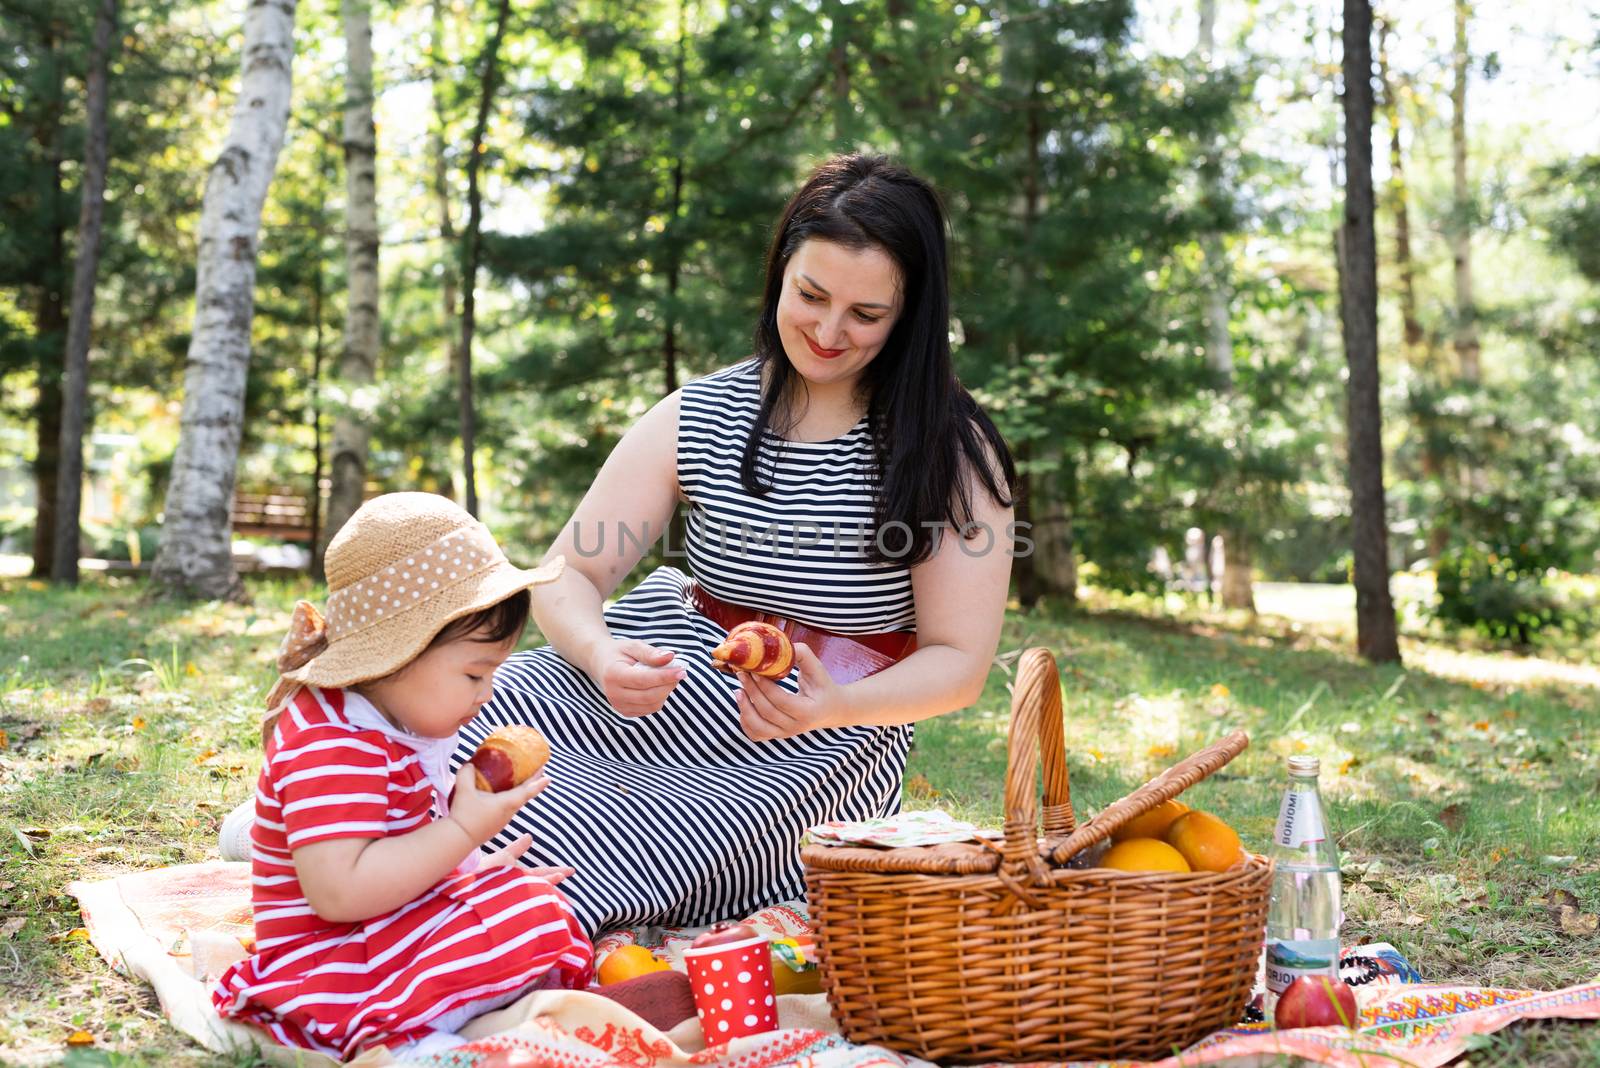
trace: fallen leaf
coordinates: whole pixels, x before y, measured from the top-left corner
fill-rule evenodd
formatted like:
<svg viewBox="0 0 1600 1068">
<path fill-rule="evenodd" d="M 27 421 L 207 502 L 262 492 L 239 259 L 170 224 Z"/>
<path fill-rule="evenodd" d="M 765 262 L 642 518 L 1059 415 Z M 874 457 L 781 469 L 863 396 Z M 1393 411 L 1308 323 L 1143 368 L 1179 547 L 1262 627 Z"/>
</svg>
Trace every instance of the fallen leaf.
<svg viewBox="0 0 1600 1068">
<path fill-rule="evenodd" d="M 208 747 L 193 760 L 196 765 L 203 765 L 216 755 L 216 749 Z"/>
<path fill-rule="evenodd" d="M 95 1037 L 86 1031 L 79 1030 L 72 1033 L 66 1040 L 67 1045 L 75 1047 L 89 1046 L 95 1044 Z"/>
<path fill-rule="evenodd" d="M 1486 720 L 1482 720 L 1474 722 L 1473 726 L 1476 730 L 1484 732 L 1489 731 L 1491 724 Z"/>
<path fill-rule="evenodd" d="M 130 723 L 134 731 L 144 730 L 148 724 L 146 719 L 141 716 L 135 716 Z"/>
<path fill-rule="evenodd" d="M 1413 913 L 1405 916 L 1401 921 L 1402 924 L 1409 926 L 1419 926 L 1427 922 L 1426 917 Z"/>
<path fill-rule="evenodd" d="M 905 785 L 906 794 L 910 797 L 920 799 L 934 799 L 941 796 L 940 791 L 936 789 L 926 777 L 920 773 L 915 773 L 906 780 Z"/>
<path fill-rule="evenodd" d="M 1360 767 L 1362 762 L 1358 757 L 1352 757 L 1341 762 L 1337 769 L 1338 775 L 1347 775 L 1354 769 Z"/>
<path fill-rule="evenodd" d="M 222 754 L 213 752 L 208 756 L 197 760 L 197 765 L 208 768 L 214 773 L 238 774 L 245 771 L 245 766 Z"/>
<path fill-rule="evenodd" d="M 1538 903 L 1547 905 L 1554 912 L 1566 906 L 1577 910 L 1581 903 L 1577 895 L 1566 889 L 1558 888 L 1549 892 L 1545 897 L 1533 899 Z"/>
<path fill-rule="evenodd" d="M 1438 812 L 1438 822 L 1447 829 L 1453 832 L 1459 831 L 1464 824 L 1466 812 L 1465 806 L 1459 803 L 1452 803 Z"/>
<path fill-rule="evenodd" d="M 1175 747 L 1170 745 L 1158 744 L 1150 747 L 1147 751 L 1148 756 L 1154 758 L 1164 758 L 1172 756 L 1176 751 Z"/>
<path fill-rule="evenodd" d="M 26 924 L 26 917 L 11 917 L 0 925 L 0 940 L 8 940 L 20 931 Z"/>
<path fill-rule="evenodd" d="M 1231 692 L 1227 686 L 1221 683 L 1216 683 L 1211 688 L 1211 697 L 1224 699 L 1229 697 Z"/>
<path fill-rule="evenodd" d="M 42 840 L 50 838 L 54 832 L 49 828 L 37 826 L 19 828 L 20 833 L 34 840 Z"/>
<path fill-rule="evenodd" d="M 89 934 L 86 928 L 77 927 L 67 931 L 49 936 L 48 940 L 52 942 L 73 941 L 87 941 L 89 938 Z"/>
<path fill-rule="evenodd" d="M 85 706 L 85 710 L 93 714 L 103 714 L 111 709 L 111 702 L 109 698 L 102 696 L 90 699 Z"/>
<path fill-rule="evenodd" d="M 7 733 L 4 729 L 0 729 L 0 750 L 5 750 L 9 745 L 9 737 Z"/>
<path fill-rule="evenodd" d="M 1564 934 L 1575 937 L 1591 936 L 1600 931 L 1600 915 L 1592 913 L 1581 913 L 1571 906 L 1563 906 L 1560 911 L 1559 922 L 1560 929 Z"/>
</svg>

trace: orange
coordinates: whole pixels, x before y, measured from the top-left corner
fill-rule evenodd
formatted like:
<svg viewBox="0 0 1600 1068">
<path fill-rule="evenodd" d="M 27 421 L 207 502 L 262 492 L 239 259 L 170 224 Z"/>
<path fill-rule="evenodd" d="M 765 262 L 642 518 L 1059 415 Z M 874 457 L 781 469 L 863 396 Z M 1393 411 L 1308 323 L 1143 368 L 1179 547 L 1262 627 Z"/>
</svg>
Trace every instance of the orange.
<svg viewBox="0 0 1600 1068">
<path fill-rule="evenodd" d="M 1226 870 L 1238 862 L 1243 856 L 1241 840 L 1235 831 L 1218 817 L 1196 809 L 1184 815 L 1171 824 L 1165 839 L 1182 854 L 1193 870 L 1219 872 Z"/>
<path fill-rule="evenodd" d="M 1163 839 L 1171 823 L 1190 810 L 1188 806 L 1176 800 L 1168 800 L 1133 819 L 1114 832 L 1112 838 L 1115 843 L 1134 838 Z"/>
<path fill-rule="evenodd" d="M 645 947 L 632 944 L 626 944 L 609 953 L 599 965 L 597 976 L 600 985 L 610 985 L 656 971 L 670 970 L 671 965 L 658 959 Z"/>
<path fill-rule="evenodd" d="M 813 994 L 822 992 L 819 968 L 813 967 L 797 972 L 784 963 L 775 959 L 772 965 L 774 984 L 774 992 L 779 995 L 792 994 Z"/>
<path fill-rule="evenodd" d="M 1153 838 L 1136 838 L 1115 844 L 1099 862 L 1102 867 L 1134 872 L 1189 872 L 1191 868 L 1180 853 L 1170 845 Z"/>
</svg>

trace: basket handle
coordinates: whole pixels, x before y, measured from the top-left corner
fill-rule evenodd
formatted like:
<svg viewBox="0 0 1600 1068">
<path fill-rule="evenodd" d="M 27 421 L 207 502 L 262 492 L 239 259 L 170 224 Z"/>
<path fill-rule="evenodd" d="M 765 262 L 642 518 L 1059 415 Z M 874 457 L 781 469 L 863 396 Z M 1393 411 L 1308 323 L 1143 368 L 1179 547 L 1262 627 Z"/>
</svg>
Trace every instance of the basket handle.
<svg viewBox="0 0 1600 1068">
<path fill-rule="evenodd" d="M 1055 845 L 1048 856 L 1052 863 L 1061 864 L 1083 848 L 1105 839 L 1131 820 L 1179 794 L 1223 767 L 1248 747 L 1250 739 L 1244 731 L 1236 731 L 1191 755 L 1109 806 L 1088 823 Z"/>
<path fill-rule="evenodd" d="M 1038 884 L 1049 878 L 1039 857 L 1034 790 L 1035 770 L 1043 759 L 1044 835 L 1052 838 L 1071 834 L 1075 827 L 1065 751 L 1061 686 L 1057 665 L 1049 650 L 1037 647 L 1026 650 L 1020 659 L 1013 690 L 1005 797 L 1004 863 L 1014 877 L 1026 869 Z"/>
</svg>

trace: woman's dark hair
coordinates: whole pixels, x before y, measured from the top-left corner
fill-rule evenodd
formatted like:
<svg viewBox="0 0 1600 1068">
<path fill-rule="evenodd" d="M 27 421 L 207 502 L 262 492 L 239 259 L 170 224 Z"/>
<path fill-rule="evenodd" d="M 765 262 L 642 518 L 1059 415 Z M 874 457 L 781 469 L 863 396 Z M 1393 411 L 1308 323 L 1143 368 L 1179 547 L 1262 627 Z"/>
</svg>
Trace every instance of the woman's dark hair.
<svg viewBox="0 0 1600 1068">
<path fill-rule="evenodd" d="M 500 644 L 520 638 L 530 617 L 531 599 L 529 592 L 524 589 L 490 606 L 449 622 L 434 636 L 424 651 L 471 634 L 483 627 L 487 633 L 474 636 L 474 640 L 490 644 Z"/>
<path fill-rule="evenodd" d="M 755 334 L 755 355 L 767 373 L 767 385 L 742 457 L 741 478 L 747 491 L 760 497 L 771 490 L 757 475 L 757 459 L 776 412 L 793 398 L 798 376 L 785 356 L 776 318 L 787 264 L 805 240 L 827 241 L 853 250 L 879 249 L 897 265 L 902 298 L 900 315 L 883 347 L 868 365 L 858 386 L 867 403 L 868 419 L 878 471 L 875 517 L 880 537 L 868 540 L 867 553 L 878 563 L 918 564 L 934 549 L 934 527 L 945 522 L 961 532 L 974 515 L 966 471 L 969 467 L 985 490 L 1004 507 L 1013 504 L 1017 478 L 1012 456 L 1000 433 L 955 376 L 949 345 L 950 306 L 944 212 L 930 184 L 883 156 L 849 155 L 832 158 L 817 169 L 784 209 L 768 253 L 762 313 Z M 891 522 L 904 523 L 910 532 L 905 545 L 884 545 L 881 534 Z M 1006 484 L 997 481 L 996 462 Z"/>
</svg>

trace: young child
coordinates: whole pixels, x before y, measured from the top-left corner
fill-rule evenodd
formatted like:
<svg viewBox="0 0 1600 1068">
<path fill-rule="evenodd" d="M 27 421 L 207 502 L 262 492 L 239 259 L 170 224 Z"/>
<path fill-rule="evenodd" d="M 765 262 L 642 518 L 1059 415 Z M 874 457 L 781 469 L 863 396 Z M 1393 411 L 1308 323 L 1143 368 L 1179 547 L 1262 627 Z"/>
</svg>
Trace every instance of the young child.
<svg viewBox="0 0 1600 1068">
<path fill-rule="evenodd" d="M 272 694 L 251 839 L 256 951 L 223 974 L 212 996 L 221 1015 L 262 1027 L 282 1043 L 346 1059 L 375 1044 L 424 1052 L 461 1043 L 453 1031 L 467 1020 L 542 986 L 583 988 L 591 977 L 592 947 L 568 903 L 552 884 L 515 863 L 528 839 L 480 860 L 479 849 L 549 782 L 544 775 L 501 793 L 480 791 L 467 764 L 451 781 L 448 769 L 457 731 L 490 699 L 492 674 L 514 647 L 529 617 L 528 587 L 558 578 L 562 560 L 528 571 L 511 566 L 485 527 L 451 502 L 429 493 L 395 493 L 369 500 L 334 537 L 325 555 L 329 589 L 325 619 L 302 601 L 278 657 L 281 677 Z"/>
</svg>

